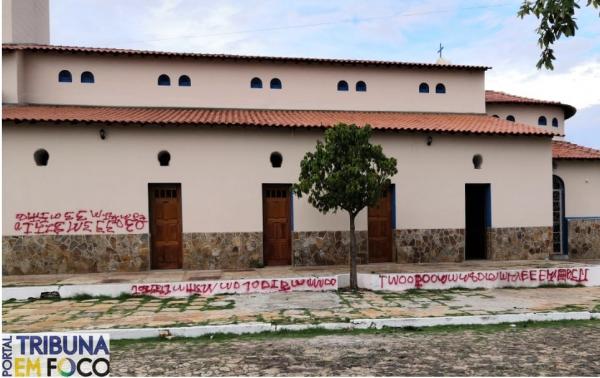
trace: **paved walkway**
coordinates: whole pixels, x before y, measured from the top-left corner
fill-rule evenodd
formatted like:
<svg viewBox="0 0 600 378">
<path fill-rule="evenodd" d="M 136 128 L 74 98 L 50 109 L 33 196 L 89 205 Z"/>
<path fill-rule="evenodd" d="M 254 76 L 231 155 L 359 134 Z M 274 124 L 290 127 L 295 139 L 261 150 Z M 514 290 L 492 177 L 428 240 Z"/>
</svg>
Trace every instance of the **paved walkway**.
<svg viewBox="0 0 600 378">
<path fill-rule="evenodd" d="M 269 267 L 236 271 L 220 270 L 156 270 L 141 272 L 121 272 L 74 274 L 25 275 L 15 276 L 2 276 L 2 286 L 68 285 L 79 284 L 128 283 L 148 283 L 238 279 L 255 278 L 272 278 L 306 276 L 324 276 L 348 273 L 348 266 L 344 265 L 334 266 L 296 267 L 291 266 L 277 267 Z M 582 260 L 577 262 L 567 261 L 536 260 L 496 261 L 482 260 L 457 263 L 396 264 L 392 263 L 358 265 L 358 273 L 389 273 L 434 272 L 511 269 L 565 267 L 579 267 L 600 264 L 600 260 Z"/>
<path fill-rule="evenodd" d="M 525 324 L 514 327 L 486 327 L 479 330 L 461 330 L 383 331 L 372 334 L 333 335 L 296 338 L 277 336 L 239 338 L 221 342 L 207 339 L 152 342 L 129 342 L 123 346 L 111 345 L 111 374 L 115 376 L 232 376 L 242 375 L 259 376 L 507 376 L 600 376 L 600 321 L 581 323 L 547 324 L 542 328 Z"/>
<path fill-rule="evenodd" d="M 79 298 L 56 300 L 4 301 L 2 311 L 3 332 L 33 332 L 96 329 L 187 326 L 196 325 L 232 324 L 244 322 L 267 322 L 279 324 L 302 323 L 347 322 L 353 319 L 377 318 L 451 316 L 535 312 L 568 311 L 589 311 L 600 312 L 600 287 L 558 288 L 472 290 L 456 289 L 437 291 L 413 290 L 395 293 L 363 291 L 355 293 L 346 291 L 332 292 L 306 292 L 230 295 L 207 297 L 171 298 L 161 299 L 149 297 L 95 298 Z"/>
</svg>

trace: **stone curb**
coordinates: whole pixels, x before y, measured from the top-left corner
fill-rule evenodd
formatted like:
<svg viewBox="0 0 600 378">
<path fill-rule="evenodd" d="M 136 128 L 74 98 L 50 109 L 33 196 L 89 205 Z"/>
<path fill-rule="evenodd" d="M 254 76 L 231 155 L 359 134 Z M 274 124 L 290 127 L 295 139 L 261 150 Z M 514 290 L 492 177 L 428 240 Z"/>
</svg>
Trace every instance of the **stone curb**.
<svg viewBox="0 0 600 378">
<path fill-rule="evenodd" d="M 115 329 L 87 330 L 77 331 L 73 333 L 108 333 L 113 340 L 126 339 L 140 339 L 156 337 L 182 337 L 187 338 L 219 334 L 230 334 L 237 335 L 284 331 L 299 331 L 313 329 L 338 330 L 369 329 L 395 328 L 469 325 L 485 325 L 509 323 L 572 320 L 583 320 L 600 319 L 600 313 L 584 312 L 561 312 L 483 315 L 439 317 L 413 318 L 361 319 L 355 319 L 348 323 L 293 324 L 281 325 L 259 322 L 223 325 L 214 325 L 183 327 L 149 328 Z"/>
</svg>

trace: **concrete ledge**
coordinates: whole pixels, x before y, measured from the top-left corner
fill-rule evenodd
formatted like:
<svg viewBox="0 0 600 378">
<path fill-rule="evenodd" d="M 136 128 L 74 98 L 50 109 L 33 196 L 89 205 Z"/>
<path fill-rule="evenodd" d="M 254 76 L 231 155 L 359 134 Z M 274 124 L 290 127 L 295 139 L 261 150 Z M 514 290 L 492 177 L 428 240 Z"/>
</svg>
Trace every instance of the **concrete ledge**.
<svg viewBox="0 0 600 378">
<path fill-rule="evenodd" d="M 215 325 L 183 327 L 153 328 L 109 329 L 75 331 L 75 333 L 108 333 L 111 339 L 117 340 L 122 339 L 140 339 L 158 337 L 181 337 L 185 338 L 221 334 L 230 334 L 237 335 L 284 331 L 301 331 L 311 329 L 340 330 L 366 329 L 399 328 L 413 327 L 417 328 L 441 326 L 480 325 L 516 323 L 531 321 L 537 322 L 546 321 L 583 320 L 600 319 L 600 313 L 580 312 L 551 312 L 543 313 L 503 314 L 496 315 L 413 318 L 365 319 L 358 319 L 348 323 L 295 324 L 279 325 L 259 322 L 224 325 Z"/>
<path fill-rule="evenodd" d="M 105 296 L 116 297 L 122 294 L 133 295 L 147 295 L 164 298 L 169 297 L 186 297 L 192 295 L 198 295 L 206 297 L 222 294 L 249 294 L 283 292 L 307 292 L 332 291 L 349 286 L 349 273 L 339 275 L 245 279 L 227 280 L 148 283 L 133 283 L 31 286 L 17 287 L 2 287 L 2 300 L 14 299 L 21 300 L 31 298 L 39 298 L 43 292 L 57 291 L 61 298 L 69 298 L 78 295 Z M 358 285 L 360 289 L 387 291 L 404 291 L 412 289 L 441 290 L 456 288 L 465 288 L 469 289 L 482 288 L 489 289 L 511 287 L 528 287 L 532 288 L 544 285 L 600 286 L 600 264 L 582 267 L 534 268 L 529 269 L 414 273 L 358 274 Z"/>
</svg>

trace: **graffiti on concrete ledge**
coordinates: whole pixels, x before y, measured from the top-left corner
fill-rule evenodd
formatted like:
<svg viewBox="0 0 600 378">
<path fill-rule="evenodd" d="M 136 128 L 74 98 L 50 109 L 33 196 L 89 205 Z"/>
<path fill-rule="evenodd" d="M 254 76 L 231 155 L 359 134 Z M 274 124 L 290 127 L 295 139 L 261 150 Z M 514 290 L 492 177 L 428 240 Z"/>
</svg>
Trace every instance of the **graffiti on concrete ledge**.
<svg viewBox="0 0 600 378">
<path fill-rule="evenodd" d="M 528 269 L 508 271 L 478 271 L 464 272 L 432 273 L 386 274 L 379 275 L 378 290 L 394 290 L 410 288 L 423 288 L 440 289 L 452 287 L 490 287 L 513 286 L 537 286 L 545 284 L 562 284 L 581 285 L 588 282 L 589 268 L 549 268 L 545 269 Z"/>
<path fill-rule="evenodd" d="M 151 284 L 135 284 L 131 286 L 130 294 L 135 295 L 147 295 L 161 297 L 198 295 L 203 296 L 210 296 L 220 294 L 240 294 L 285 292 L 302 291 L 325 291 L 338 289 L 338 279 L 334 276 L 329 277 L 293 278 L 267 279 L 251 279 L 216 281 L 186 282 Z"/>
<path fill-rule="evenodd" d="M 118 232 L 122 233 L 124 232 L 131 233 L 143 230 L 148 222 L 146 216 L 138 212 L 120 214 L 108 211 L 100 210 L 87 210 L 83 209 L 81 210 L 58 212 L 29 212 L 17 213 L 15 217 L 14 230 L 22 233 L 26 235 L 49 235 L 72 234 L 112 234 Z"/>
</svg>

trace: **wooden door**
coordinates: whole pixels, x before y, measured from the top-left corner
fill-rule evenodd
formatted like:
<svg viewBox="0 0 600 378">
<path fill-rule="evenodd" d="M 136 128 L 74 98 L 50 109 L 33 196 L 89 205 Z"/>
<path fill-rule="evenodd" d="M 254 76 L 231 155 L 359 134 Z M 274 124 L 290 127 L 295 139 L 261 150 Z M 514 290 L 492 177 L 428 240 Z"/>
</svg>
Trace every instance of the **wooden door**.
<svg viewBox="0 0 600 378">
<path fill-rule="evenodd" d="M 370 263 L 391 262 L 393 259 L 393 221 L 392 217 L 393 197 L 393 191 L 391 187 L 385 191 L 376 206 L 368 208 L 368 254 Z"/>
<path fill-rule="evenodd" d="M 181 206 L 181 188 L 180 184 L 149 184 L 150 229 L 151 249 L 151 267 L 154 269 L 180 269 L 182 266 L 182 229 Z"/>
<path fill-rule="evenodd" d="M 263 233 L 264 257 L 265 265 L 291 265 L 291 210 L 290 185 L 263 185 Z"/>
</svg>

